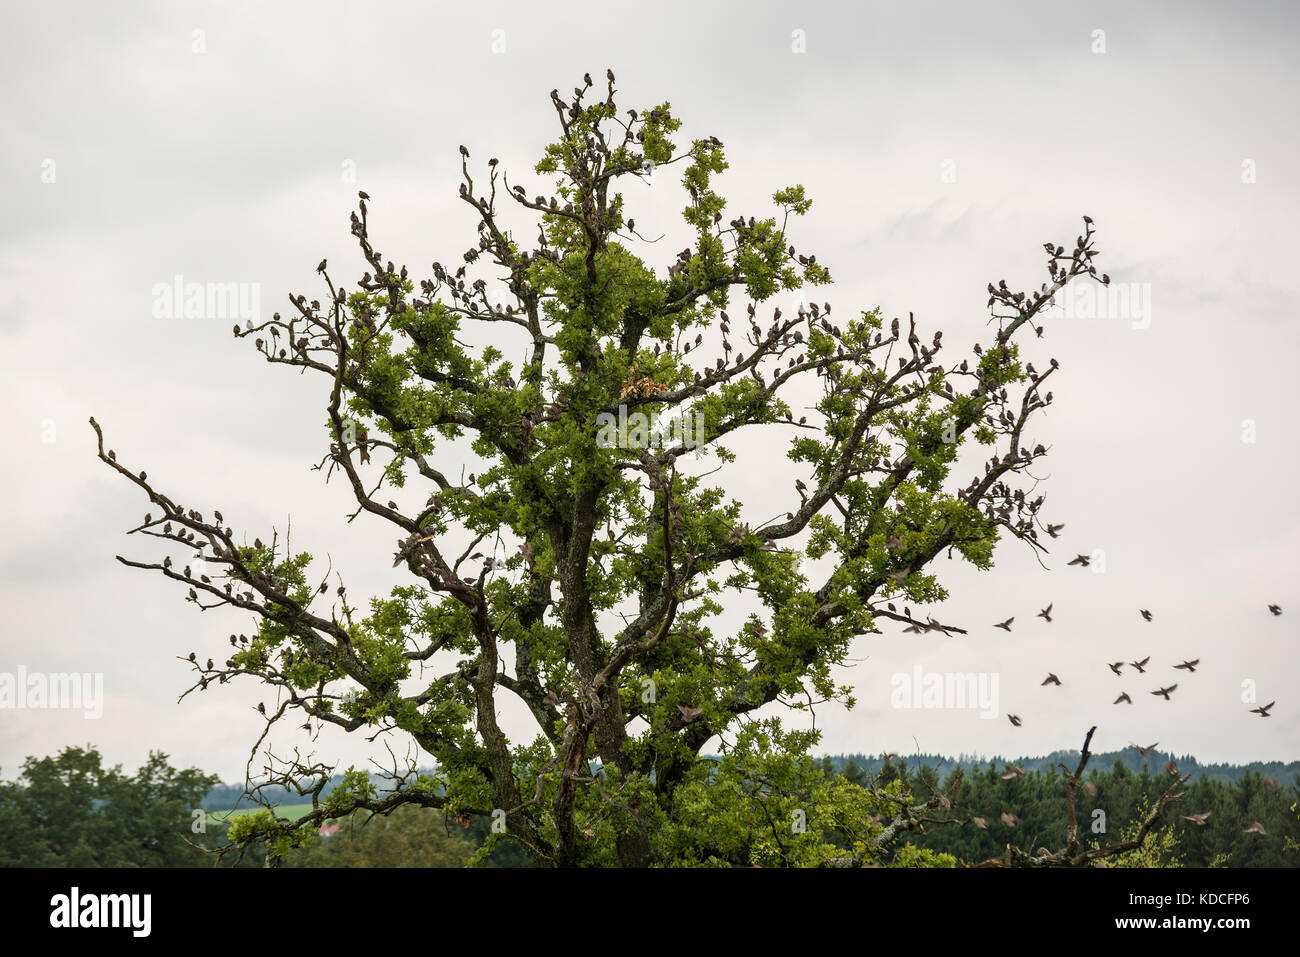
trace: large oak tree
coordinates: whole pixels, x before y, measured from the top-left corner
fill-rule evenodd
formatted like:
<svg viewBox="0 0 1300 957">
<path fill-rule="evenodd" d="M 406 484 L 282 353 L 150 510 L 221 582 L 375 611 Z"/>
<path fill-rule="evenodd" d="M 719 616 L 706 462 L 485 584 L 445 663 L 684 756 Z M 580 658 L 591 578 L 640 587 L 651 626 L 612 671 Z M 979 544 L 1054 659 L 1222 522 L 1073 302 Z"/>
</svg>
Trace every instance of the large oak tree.
<svg viewBox="0 0 1300 957">
<path fill-rule="evenodd" d="M 909 610 L 946 595 L 930 564 L 946 552 L 986 569 L 1005 535 L 1042 550 L 1040 505 L 1025 474 L 1047 451 L 1030 429 L 1058 365 L 1023 361 L 1017 341 L 1043 333 L 1041 312 L 1068 282 L 1099 280 L 1092 222 L 1065 244 L 1044 243 L 1047 282 L 1021 293 L 1004 282 L 988 285 L 989 341 L 953 358 L 938 332 L 924 336 L 915 322 L 814 304 L 807 293 L 831 280 L 827 267 L 795 246 L 791 225 L 812 206 L 800 185 L 777 189 L 768 210 L 730 212 L 715 183 L 728 164 L 716 136 L 679 141 L 680 122 L 667 103 L 642 111 L 617 107 L 613 74 L 551 98 L 559 133 L 528 178 L 461 151 L 461 195 L 478 224 L 461 264 L 435 264 L 422 280 L 378 251 L 366 193 L 350 220 L 365 275 L 350 283 L 322 261 L 319 293 L 292 295 L 286 312 L 236 330 L 268 363 L 316 373 L 328 394 L 326 475 L 343 477 L 360 512 L 391 525 L 399 538 L 393 562 L 409 578 L 386 595 L 359 601 L 308 556 L 237 533 L 218 510 L 183 505 L 99 443 L 100 458 L 147 493 L 153 509 L 132 532 L 201 551 L 204 562 L 120 560 L 175 579 L 199 607 L 254 615 L 258 625 L 221 664 L 192 655 L 199 689 L 236 679 L 258 680 L 275 693 L 265 721 L 408 734 L 433 774 L 397 767 L 387 791 L 356 770 L 326 799 L 320 793 L 333 767 L 290 759 L 271 778 L 311 796 L 317 808 L 298 822 L 251 814 L 231 828 L 235 841 L 267 841 L 274 859 L 330 818 L 412 804 L 489 817 L 541 865 L 872 862 L 899 834 L 945 814 L 947 801 L 825 778 L 807 754 L 818 735 L 780 712 L 852 696 L 834 677 L 856 637 L 889 620 L 935 635 L 960 631 Z M 690 243 L 661 271 L 641 258 L 659 249 L 639 232 L 625 185 L 683 186 Z M 798 471 L 775 520 L 729 494 L 716 467 L 769 470 L 782 450 Z M 510 741 L 500 717 L 505 699 L 514 697 L 537 722 L 532 739 Z M 660 442 L 633 424 L 638 413 L 688 424 Z M 757 458 L 736 463 L 736 442 L 750 432 L 765 437 Z M 723 624 L 735 608 L 748 613 L 739 627 Z"/>
</svg>

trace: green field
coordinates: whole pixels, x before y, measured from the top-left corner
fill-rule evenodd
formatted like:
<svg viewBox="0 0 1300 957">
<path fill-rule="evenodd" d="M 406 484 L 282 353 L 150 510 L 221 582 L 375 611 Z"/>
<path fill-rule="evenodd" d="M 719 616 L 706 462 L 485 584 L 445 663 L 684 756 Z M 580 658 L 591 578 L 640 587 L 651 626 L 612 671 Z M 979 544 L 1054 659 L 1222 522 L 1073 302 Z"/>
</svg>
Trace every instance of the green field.
<svg viewBox="0 0 1300 957">
<path fill-rule="evenodd" d="M 309 802 L 300 804 L 278 805 L 274 809 L 277 816 L 291 820 L 296 820 L 308 814 L 313 807 Z M 220 823 L 231 817 L 252 813 L 261 808 L 241 808 L 234 811 L 208 812 L 208 822 L 212 824 Z"/>
</svg>

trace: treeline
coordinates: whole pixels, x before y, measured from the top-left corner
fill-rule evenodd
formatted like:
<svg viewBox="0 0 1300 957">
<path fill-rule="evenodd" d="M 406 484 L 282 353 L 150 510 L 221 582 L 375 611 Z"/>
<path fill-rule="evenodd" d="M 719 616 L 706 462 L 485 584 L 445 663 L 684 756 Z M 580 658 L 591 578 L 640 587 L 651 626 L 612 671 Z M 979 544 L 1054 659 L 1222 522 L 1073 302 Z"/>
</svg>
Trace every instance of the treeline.
<svg viewBox="0 0 1300 957">
<path fill-rule="evenodd" d="M 917 847 L 952 854 L 965 864 L 976 864 L 1002 855 L 1008 842 L 1028 851 L 1043 847 L 1055 850 L 1065 846 L 1068 822 L 1065 779 L 1055 766 L 1016 774 L 1005 762 L 941 772 L 929 764 L 897 759 L 879 762 L 871 773 L 851 758 L 822 758 L 823 770 L 864 786 L 872 782 L 883 787 L 898 779 L 919 800 L 939 792 L 952 798 L 953 808 L 935 814 L 964 822 L 926 825 L 925 833 L 909 833 L 907 841 Z M 1204 775 L 1187 783 L 1182 801 L 1172 805 L 1149 837 L 1147 848 L 1110 860 L 1111 866 L 1186 867 L 1294 867 L 1300 865 L 1300 785 L 1293 779 L 1286 784 L 1251 769 L 1230 782 Z M 1083 846 L 1106 846 L 1134 838 L 1138 825 L 1172 781 L 1163 763 L 1153 766 L 1149 760 L 1138 772 L 1116 759 L 1108 771 L 1090 770 L 1076 793 L 1076 815 Z M 1059 761 L 1072 769 L 1078 763 L 1078 753 L 1061 752 Z M 1202 825 L 1185 818 L 1209 812 Z M 1264 833 L 1246 832 L 1258 822 Z M 1011 823 L 1003 822 L 1003 813 L 1015 816 Z"/>
<path fill-rule="evenodd" d="M 1181 755 L 1154 749 L 1144 756 L 1138 747 L 1132 746 L 1119 751 L 1094 753 L 1089 763 L 1094 767 L 1107 768 L 1118 762 L 1134 773 L 1161 768 L 1170 760 L 1177 762 L 1181 772 L 1191 774 L 1193 780 L 1203 777 L 1229 782 L 1240 780 L 1255 772 L 1281 783 L 1293 783 L 1300 779 L 1300 762 L 1257 762 L 1241 765 L 1223 763 L 1201 764 L 1192 755 Z M 928 765 L 944 774 L 956 768 L 978 769 L 991 762 L 999 766 L 1012 763 L 1026 770 L 1049 770 L 1061 763 L 1071 767 L 1078 761 L 1078 751 L 1059 750 L 1045 756 L 1031 757 L 1007 757 L 995 755 L 984 758 L 962 755 L 955 758 L 936 754 L 904 754 L 890 756 L 891 763 L 902 761 L 913 767 Z M 832 766 L 839 770 L 851 762 L 868 773 L 878 773 L 887 763 L 883 757 L 858 754 L 828 756 Z"/>
<path fill-rule="evenodd" d="M 27 758 L 16 781 L 0 780 L 0 867 L 201 867 L 215 864 L 213 851 L 225 845 L 225 825 L 208 818 L 209 811 L 229 809 L 242 789 L 225 796 L 213 774 L 171 767 L 166 755 L 154 752 L 134 776 L 106 765 L 94 748 L 68 747 L 54 757 Z M 918 800 L 939 792 L 953 797 L 953 807 L 935 813 L 960 823 L 928 823 L 923 833 L 910 832 L 889 856 L 898 863 L 910 860 L 917 848 L 953 855 L 960 862 L 973 865 L 999 856 L 1009 842 L 1023 849 L 1062 848 L 1067 828 L 1066 787 L 1059 769 L 1008 771 L 1006 762 L 944 770 L 913 759 L 876 761 L 870 771 L 851 757 L 820 759 L 823 772 L 862 786 L 900 783 Z M 1185 795 L 1152 832 L 1145 848 L 1109 860 L 1112 867 L 1292 867 L 1300 865 L 1300 786 L 1295 779 L 1283 782 L 1252 769 L 1229 782 L 1205 774 L 1187 783 Z M 289 867 L 360 867 L 531 866 L 521 849 L 509 840 L 492 847 L 489 822 L 486 818 L 451 819 L 436 811 L 406 805 L 381 818 L 359 812 L 336 822 L 340 830 L 288 855 Z M 1090 770 L 1076 793 L 1076 812 L 1085 845 L 1100 846 L 1126 841 L 1171 779 L 1163 765 L 1146 761 L 1137 772 L 1118 759 L 1106 770 Z M 266 850 L 253 846 L 236 862 L 234 854 L 223 862 L 226 866 L 261 867 Z M 1061 762 L 1072 768 L 1078 757 L 1062 751 Z M 226 807 L 214 806 L 214 794 L 230 797 Z M 1202 825 L 1184 818 L 1208 813 Z M 300 803 L 298 795 L 286 795 L 286 803 Z"/>
<path fill-rule="evenodd" d="M 153 753 L 135 775 L 127 775 L 120 766 L 107 767 L 96 748 L 67 747 L 56 756 L 26 759 L 16 780 L 0 780 L 0 867 L 212 867 L 216 861 L 215 851 L 227 846 L 224 823 L 212 820 L 209 813 L 232 809 L 244 788 L 219 784 L 219 778 L 195 768 L 182 770 L 172 767 L 164 753 Z M 502 842 L 488 854 L 479 854 L 491 833 L 487 818 L 445 819 L 440 812 L 404 806 L 385 818 L 359 812 L 336 822 L 340 831 L 290 853 L 284 864 L 291 867 L 460 867 L 478 855 L 477 865 L 489 867 L 526 867 L 532 864 L 515 844 Z M 241 856 L 231 852 L 223 862 L 223 866 L 262 867 L 266 849 L 254 846 Z M 301 803 L 299 794 L 284 792 L 284 803 Z"/>
</svg>

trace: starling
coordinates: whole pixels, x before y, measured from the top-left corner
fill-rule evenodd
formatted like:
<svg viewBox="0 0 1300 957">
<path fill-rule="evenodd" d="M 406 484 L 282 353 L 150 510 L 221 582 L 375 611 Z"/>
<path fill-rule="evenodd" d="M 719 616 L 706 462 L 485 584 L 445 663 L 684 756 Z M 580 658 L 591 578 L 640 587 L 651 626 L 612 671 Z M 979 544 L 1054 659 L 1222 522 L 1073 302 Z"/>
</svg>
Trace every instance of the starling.
<svg viewBox="0 0 1300 957">
<path fill-rule="evenodd" d="M 1144 666 L 1150 661 L 1150 655 L 1138 661 L 1134 662 L 1130 662 L 1131 666 L 1135 668 L 1140 673 L 1144 673 Z"/>
<path fill-rule="evenodd" d="M 1168 687 L 1155 690 L 1150 693 L 1153 695 L 1163 696 L 1167 701 L 1171 700 L 1170 695 L 1177 687 L 1179 685 L 1175 684 Z"/>
<path fill-rule="evenodd" d="M 1016 727 L 1021 727 L 1021 718 L 1017 715 L 1012 714 L 1008 714 L 1008 718 L 1011 724 Z"/>
<path fill-rule="evenodd" d="M 1256 713 L 1264 717 L 1270 717 L 1269 710 L 1273 708 L 1276 702 L 1275 701 L 1265 705 L 1250 710 L 1250 713 Z"/>
<path fill-rule="evenodd" d="M 1038 613 L 1036 617 L 1043 617 L 1049 624 L 1052 620 L 1051 613 L 1053 604 L 1049 602 L 1049 605 Z"/>
<path fill-rule="evenodd" d="M 1012 631 L 1011 626 L 1015 616 L 1013 616 L 1003 622 L 997 623 L 993 626 L 1002 629 L 1008 632 Z"/>
</svg>

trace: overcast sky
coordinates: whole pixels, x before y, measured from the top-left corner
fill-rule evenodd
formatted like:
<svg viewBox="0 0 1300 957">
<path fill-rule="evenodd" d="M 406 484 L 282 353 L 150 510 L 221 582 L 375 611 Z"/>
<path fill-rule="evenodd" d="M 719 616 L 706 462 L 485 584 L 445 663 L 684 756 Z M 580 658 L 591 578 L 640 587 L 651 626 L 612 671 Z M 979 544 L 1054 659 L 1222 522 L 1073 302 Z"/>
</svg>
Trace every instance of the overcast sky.
<svg viewBox="0 0 1300 957">
<path fill-rule="evenodd" d="M 905 636 L 893 624 L 854 645 L 857 708 L 819 707 L 824 751 L 1032 754 L 1073 746 L 1097 723 L 1094 750 L 1150 743 L 1209 762 L 1300 758 L 1297 549 L 1300 539 L 1295 228 L 1300 205 L 1293 5 L 1125 4 L 1052 5 L 771 3 L 519 4 L 321 3 L 39 3 L 10 8 L 1 40 L 0 399 L 6 415 L 0 547 L 0 672 L 102 672 L 105 713 L 0 709 L 0 775 L 11 777 L 24 756 L 90 742 L 132 769 L 154 748 L 234 780 L 260 727 L 255 686 L 225 686 L 177 704 L 190 674 L 178 655 L 226 657 L 226 635 L 253 625 L 233 611 L 196 612 L 172 582 L 118 565 L 114 554 L 158 561 L 157 547 L 123 535 L 147 510 L 144 495 L 97 462 L 87 416 L 96 415 L 119 458 L 187 506 L 220 510 L 250 541 L 292 521 L 295 544 L 333 559 L 356 596 L 389 589 L 393 534 L 377 520 L 345 524 L 351 494 L 310 469 L 324 449 L 323 382 L 267 366 L 230 335 L 230 316 L 155 317 L 154 286 L 175 281 L 248 284 L 266 315 L 299 290 L 323 298 L 312 271 L 323 256 L 350 280 L 365 270 L 347 231 L 357 188 L 371 192 L 375 245 L 422 277 L 433 258 L 453 263 L 473 241 L 473 224 L 456 196 L 460 143 L 544 189 L 530 169 L 554 131 L 547 91 L 614 68 L 625 107 L 670 101 L 688 136 L 717 135 L 727 145 L 729 213 L 763 214 L 772 189 L 801 181 L 815 201 L 795 236 L 837 279 L 823 294 L 842 315 L 877 306 L 943 332 L 950 359 L 989 339 L 984 284 L 1003 278 L 1022 288 L 1042 281 L 1042 242 L 1072 243 L 1084 213 L 1096 219 L 1102 268 L 1150 307 L 1137 316 L 1052 318 L 1029 358 L 1060 360 L 1053 405 L 1030 438 L 1053 446 L 1045 465 L 1046 519 L 1067 524 L 1044 570 L 1022 546 L 1004 543 L 989 573 L 942 561 L 951 599 L 925 612 L 970 629 L 969 637 Z M 891 676 L 923 670 L 997 674 L 1000 714 L 891 707 Z M 790 507 L 795 476 L 779 445 L 753 444 L 727 482 L 758 524 Z M 642 251 L 662 271 L 686 242 L 672 182 L 627 193 L 641 233 L 670 237 Z M 368 746 L 331 728 L 315 744 L 320 759 L 364 762 Z M 1104 662 L 1149 656 L 1148 675 L 1112 676 Z M 1273 717 L 1250 715 L 1241 688 L 1252 679 Z M 1065 566 L 1074 553 L 1104 552 L 1104 572 Z M 508 730 L 532 737 L 531 721 L 512 707 Z M 1195 675 L 1171 670 L 1178 660 L 1201 658 Z M 1178 681 L 1168 704 L 1148 691 Z M 286 731 L 277 750 L 311 743 Z M 990 627 L 1014 614 L 1011 635 Z M 1064 685 L 1039 687 L 1049 669 Z M 1034 617 L 1052 601 L 1053 623 Z M 1134 706 L 1111 705 L 1121 688 Z"/>
</svg>

